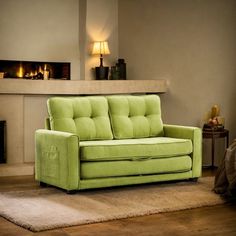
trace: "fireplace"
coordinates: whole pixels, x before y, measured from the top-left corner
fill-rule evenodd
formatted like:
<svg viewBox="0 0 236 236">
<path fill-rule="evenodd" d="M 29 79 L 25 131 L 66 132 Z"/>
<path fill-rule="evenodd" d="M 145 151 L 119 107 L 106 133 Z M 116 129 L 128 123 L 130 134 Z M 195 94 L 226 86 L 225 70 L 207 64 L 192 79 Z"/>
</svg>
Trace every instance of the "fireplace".
<svg viewBox="0 0 236 236">
<path fill-rule="evenodd" d="M 0 60 L 0 78 L 19 79 L 43 80 L 54 79 L 70 80 L 70 63 L 68 62 L 46 62 L 30 61 L 26 61 L 4 60 Z"/>
</svg>

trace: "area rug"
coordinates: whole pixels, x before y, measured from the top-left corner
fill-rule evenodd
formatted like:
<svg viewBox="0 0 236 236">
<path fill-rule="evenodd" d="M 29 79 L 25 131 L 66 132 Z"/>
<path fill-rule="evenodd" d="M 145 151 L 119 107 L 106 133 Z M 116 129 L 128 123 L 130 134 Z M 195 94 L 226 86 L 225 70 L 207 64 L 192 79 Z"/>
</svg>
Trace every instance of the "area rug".
<svg viewBox="0 0 236 236">
<path fill-rule="evenodd" d="M 12 222 L 18 225 L 33 231 L 39 231 L 51 229 L 91 223 L 107 221 L 117 219 L 154 214 L 173 211 L 195 208 L 205 206 L 210 206 L 225 203 L 222 199 L 212 191 L 213 181 L 212 177 L 200 178 L 197 183 L 187 181 L 174 183 L 140 185 L 136 186 L 108 189 L 83 191 L 72 195 L 69 195 L 62 191 L 54 188 L 47 188 L 35 190 L 15 191 L 0 193 L 0 215 Z"/>
</svg>

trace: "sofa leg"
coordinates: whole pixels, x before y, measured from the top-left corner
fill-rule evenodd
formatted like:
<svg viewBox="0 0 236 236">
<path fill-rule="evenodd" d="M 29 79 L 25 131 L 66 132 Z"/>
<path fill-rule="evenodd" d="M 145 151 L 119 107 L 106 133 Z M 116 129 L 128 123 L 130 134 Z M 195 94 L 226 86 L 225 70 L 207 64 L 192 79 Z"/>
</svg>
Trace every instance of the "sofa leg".
<svg viewBox="0 0 236 236">
<path fill-rule="evenodd" d="M 40 181 L 40 186 L 43 187 L 48 187 L 48 184 L 45 183 Z"/>
<path fill-rule="evenodd" d="M 67 190 L 66 193 L 71 195 L 76 193 L 78 191 L 74 190 Z"/>
<path fill-rule="evenodd" d="M 196 176 L 195 178 L 191 178 L 190 181 L 194 182 L 198 182 L 198 178 Z"/>
</svg>

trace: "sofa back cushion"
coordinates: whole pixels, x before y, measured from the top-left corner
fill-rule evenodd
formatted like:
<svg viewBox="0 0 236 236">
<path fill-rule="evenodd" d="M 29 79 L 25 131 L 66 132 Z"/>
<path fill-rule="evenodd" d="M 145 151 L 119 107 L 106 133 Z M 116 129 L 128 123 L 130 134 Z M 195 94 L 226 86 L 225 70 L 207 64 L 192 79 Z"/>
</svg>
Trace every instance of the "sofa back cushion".
<svg viewBox="0 0 236 236">
<path fill-rule="evenodd" d="M 163 136 L 163 125 L 161 117 L 161 113 L 160 100 L 159 96 L 155 95 L 148 95 L 138 96 L 126 95 L 128 96 L 120 95 L 113 96 L 108 96 L 109 113 L 112 127 L 113 131 L 113 135 L 115 139 L 138 138 L 152 137 L 159 136 Z"/>
<path fill-rule="evenodd" d="M 102 140 L 113 139 L 108 112 L 108 104 L 106 98 L 101 96 L 89 96 L 87 97 L 55 97 L 48 99 L 48 111 L 50 118 L 50 126 L 52 130 L 63 131 L 73 133 L 78 135 L 81 140 Z"/>
</svg>

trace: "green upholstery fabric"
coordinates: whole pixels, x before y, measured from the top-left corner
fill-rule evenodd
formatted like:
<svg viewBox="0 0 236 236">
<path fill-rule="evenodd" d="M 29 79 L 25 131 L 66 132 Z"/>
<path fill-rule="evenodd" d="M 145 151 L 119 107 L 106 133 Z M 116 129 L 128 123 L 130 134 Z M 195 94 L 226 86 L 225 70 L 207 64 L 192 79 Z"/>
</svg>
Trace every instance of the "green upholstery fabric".
<svg viewBox="0 0 236 236">
<path fill-rule="evenodd" d="M 53 97 L 48 100 L 48 110 L 50 117 L 50 126 L 52 130 L 62 131 L 77 134 L 80 140 L 108 140 L 113 138 L 108 113 L 108 106 L 106 98 L 101 96 L 93 96 L 89 97 Z"/>
<path fill-rule="evenodd" d="M 117 95 L 119 96 L 108 96 L 109 113 L 113 131 L 114 139 L 142 138 L 148 137 L 163 136 L 163 124 L 161 118 L 160 98 L 156 95 L 133 96 L 129 95 L 125 96 Z"/>
<path fill-rule="evenodd" d="M 192 170 L 193 174 L 193 178 L 201 176 L 202 170 L 202 132 L 200 128 L 187 126 L 168 125 L 164 125 L 164 132 L 166 137 L 190 139 L 192 141 L 193 147 L 193 151 L 191 155 L 193 164 Z"/>
<path fill-rule="evenodd" d="M 190 139 L 180 139 L 161 137 L 157 137 L 153 138 L 133 139 L 112 140 L 100 141 L 86 141 L 80 142 L 80 157 L 82 161 L 93 161 L 116 160 L 132 160 L 150 158 L 155 158 L 175 156 L 187 155 L 192 152 L 192 143 Z"/>
<path fill-rule="evenodd" d="M 79 144 L 78 137 L 70 133 L 56 131 L 46 130 L 37 130 L 35 135 L 36 141 L 36 149 L 35 172 L 35 176 L 37 180 L 69 190 L 78 188 L 79 177 L 80 175 L 79 168 L 79 158 L 78 154 Z"/>
<path fill-rule="evenodd" d="M 146 175 L 118 177 L 112 177 L 96 178 L 90 179 L 80 180 L 79 185 L 79 189 L 88 189 L 95 188 L 108 187 L 115 186 L 132 185 L 137 184 L 157 182 L 164 181 L 181 180 L 188 179 L 192 178 L 192 171 L 185 171 L 187 172 L 170 173 L 160 174 L 150 175 Z"/>
<path fill-rule="evenodd" d="M 202 146 L 201 128 L 172 125 L 163 125 L 161 118 L 160 101 L 159 97 L 155 95 L 132 96 L 128 95 L 118 95 L 105 97 L 101 96 L 75 97 L 55 97 L 48 100 L 49 119 L 45 122 L 47 130 L 37 130 L 35 135 L 36 145 L 36 155 L 35 168 L 36 180 L 68 190 L 95 188 L 152 182 L 196 178 L 201 176 Z"/>
<path fill-rule="evenodd" d="M 179 172 L 183 172 L 191 170 L 192 164 L 192 159 L 188 156 L 182 156 L 178 157 L 173 157 L 156 159 L 139 161 L 115 161 L 93 162 L 81 162 L 81 179 L 98 178 L 106 177 L 125 176 L 143 175 L 152 174 L 170 173 Z"/>
</svg>

